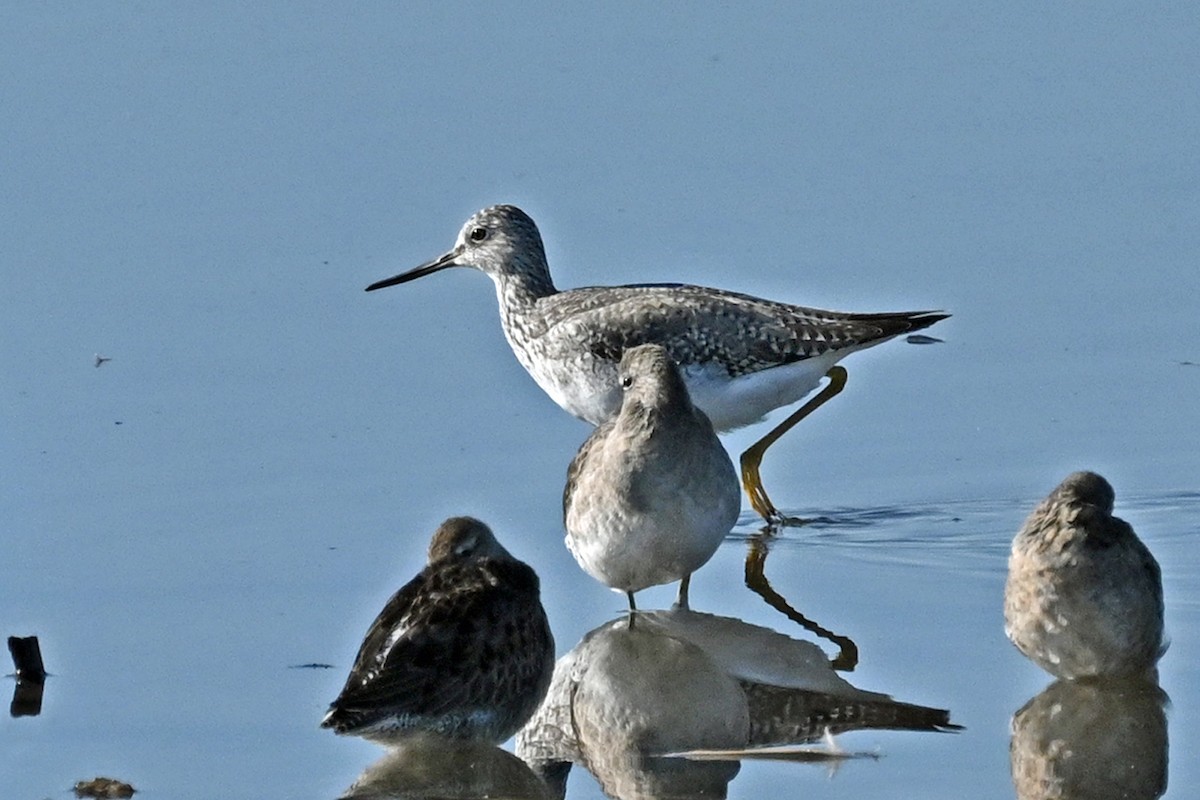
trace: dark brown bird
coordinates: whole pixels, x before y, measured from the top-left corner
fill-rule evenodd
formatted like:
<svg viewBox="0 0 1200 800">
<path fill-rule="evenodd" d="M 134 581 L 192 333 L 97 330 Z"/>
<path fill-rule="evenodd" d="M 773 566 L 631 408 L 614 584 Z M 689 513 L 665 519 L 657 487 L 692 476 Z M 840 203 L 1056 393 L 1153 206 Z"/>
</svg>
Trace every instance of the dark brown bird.
<svg viewBox="0 0 1200 800">
<path fill-rule="evenodd" d="M 553 669 L 555 643 L 539 596 L 539 581 L 535 572 L 500 545 L 486 525 L 471 517 L 454 517 L 443 522 L 432 538 L 427 566 L 392 597 L 370 627 L 343 690 L 320 724 L 337 732 L 387 741 L 422 731 L 452 738 L 501 743 L 515 733 L 530 717 L 545 694 Z"/>
</svg>

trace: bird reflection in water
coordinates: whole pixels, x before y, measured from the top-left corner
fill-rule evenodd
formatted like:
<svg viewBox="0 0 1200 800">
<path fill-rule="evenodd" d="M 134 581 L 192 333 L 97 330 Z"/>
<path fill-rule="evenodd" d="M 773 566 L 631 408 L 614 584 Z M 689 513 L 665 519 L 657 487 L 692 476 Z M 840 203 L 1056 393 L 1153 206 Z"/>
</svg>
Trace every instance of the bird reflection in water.
<svg viewBox="0 0 1200 800">
<path fill-rule="evenodd" d="M 1169 699 L 1155 681 L 1144 679 L 1057 680 L 1019 709 L 1013 717 L 1010 753 L 1012 780 L 1020 800 L 1048 800 L 1052 798 L 1127 798 L 1140 800 L 1160 797 L 1167 789 L 1168 737 L 1165 709 Z"/>
<path fill-rule="evenodd" d="M 763 748 L 785 746 L 770 756 L 784 758 L 827 734 L 862 728 L 954 731 L 947 711 L 897 702 L 883 694 L 859 690 L 837 675 L 820 647 L 737 619 L 678 609 L 640 613 L 632 629 L 622 617 L 591 631 L 573 650 L 558 661 L 546 700 L 517 737 L 517 751 L 562 797 L 571 764 L 583 764 L 610 797 L 725 796 L 728 782 L 736 776 L 741 758 L 763 755 Z"/>
<path fill-rule="evenodd" d="M 430 735 L 416 735 L 395 743 L 386 755 L 368 767 L 342 796 L 342 800 L 383 800 L 387 798 L 441 798 L 445 800 L 490 797 L 500 797 L 527 800 L 549 800 L 553 796 L 546 784 L 521 759 L 493 745 L 484 742 L 452 739 Z"/>
<path fill-rule="evenodd" d="M 831 642 L 839 648 L 839 652 L 832 662 L 833 669 L 850 672 L 857 666 L 859 656 L 857 646 L 853 640 L 825 628 L 793 608 L 784 597 L 774 590 L 765 574 L 766 559 L 769 551 L 769 543 L 773 535 L 772 529 L 768 528 L 750 540 L 745 565 L 745 582 L 747 587 L 763 598 L 766 603 L 806 630 Z"/>
<path fill-rule="evenodd" d="M 1017 711 L 1013 718 L 1010 756 L 1013 781 L 1019 798 L 1157 798 L 1165 792 L 1167 781 L 1167 695 L 1158 687 L 1156 663 L 1166 649 L 1161 571 L 1155 558 L 1127 522 L 1113 515 L 1115 493 L 1108 481 L 1094 472 L 1080 471 L 1068 475 L 1032 512 L 1013 541 L 1005 593 L 1005 632 L 1022 653 L 1059 679 Z"/>
<path fill-rule="evenodd" d="M 1014 539 L 1005 591 L 1005 633 L 1021 652 L 1057 678 L 1138 676 L 1152 673 L 1167 646 L 1164 634 L 1164 606 L 1161 571 L 1156 559 L 1127 522 L 1113 515 L 1115 492 L 1109 482 L 1095 472 L 1081 471 L 1070 474 L 1034 509 Z"/>
</svg>

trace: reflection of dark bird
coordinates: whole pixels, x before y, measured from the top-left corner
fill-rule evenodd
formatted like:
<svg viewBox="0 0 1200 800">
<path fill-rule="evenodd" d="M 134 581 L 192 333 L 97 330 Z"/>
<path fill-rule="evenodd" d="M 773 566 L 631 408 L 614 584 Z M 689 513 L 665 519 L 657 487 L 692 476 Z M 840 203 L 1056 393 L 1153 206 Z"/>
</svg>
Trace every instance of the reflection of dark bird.
<svg viewBox="0 0 1200 800">
<path fill-rule="evenodd" d="M 473 518 L 459 517 L 444 521 L 432 538 L 427 567 L 390 599 L 366 635 L 346 684 L 321 724 L 336 731 L 385 740 L 419 732 L 498 743 L 510 737 L 532 714 L 546 691 L 553 668 L 553 639 L 539 596 L 539 581 L 533 570 L 503 549 L 487 526 Z"/>
<path fill-rule="evenodd" d="M 613 589 L 625 592 L 633 611 L 635 591 L 680 579 L 678 604 L 686 608 L 690 575 L 706 563 L 737 521 L 740 508 L 740 492 L 734 467 L 707 418 L 691 404 L 684 382 L 660 345 L 643 345 L 625 351 L 619 368 L 624 397 L 619 414 L 595 429 L 570 464 L 564 496 L 564 516 L 568 547 L 586 572 Z"/>
<path fill-rule="evenodd" d="M 1056 681 L 1014 714 L 1010 750 L 1012 778 L 1019 800 L 1049 800 L 1053 798 L 1122 798 L 1144 800 L 1160 797 L 1167 789 L 1168 733 L 1165 711 L 1167 695 L 1152 681 L 1091 679 L 1079 681 Z"/>
<path fill-rule="evenodd" d="M 1005 631 L 1020 651 L 1056 677 L 1067 678 L 1108 675 L 1133 675 L 1151 670 L 1165 649 L 1163 633 L 1163 602 L 1160 569 L 1153 556 L 1126 522 L 1113 516 L 1114 490 L 1104 478 L 1092 472 L 1073 472 L 1037 506 L 1013 541 L 1005 594 Z"/>
<path fill-rule="evenodd" d="M 441 737 L 414 735 L 392 746 L 386 755 L 368 767 L 342 795 L 340 800 L 388 800 L 436 798 L 440 800 L 474 800 L 478 798 L 495 797 L 510 800 L 550 800 L 552 795 L 544 782 L 519 758 L 493 745 L 481 742 L 445 739 Z"/>
<path fill-rule="evenodd" d="M 531 218 L 513 205 L 497 205 L 477 212 L 464 224 L 452 249 L 435 260 L 367 287 L 368 291 L 404 283 L 449 267 L 468 267 L 484 272 L 495 282 L 504 333 L 520 363 L 559 406 L 597 426 L 617 413 L 622 401 L 617 370 L 622 351 L 641 344 L 661 343 L 682 372 L 694 402 L 721 432 L 757 422 L 774 409 L 794 404 L 814 389 L 827 374 L 831 385 L 742 454 L 742 479 L 755 510 L 770 520 L 781 519 L 762 486 L 758 468 L 766 448 L 798 421 L 842 389 L 847 373 L 835 364 L 849 354 L 906 333 L 921 330 L 949 316 L 938 312 L 846 313 L 790 305 L 720 290 L 680 284 L 650 284 L 558 290 L 552 281 L 540 232 Z"/>
</svg>

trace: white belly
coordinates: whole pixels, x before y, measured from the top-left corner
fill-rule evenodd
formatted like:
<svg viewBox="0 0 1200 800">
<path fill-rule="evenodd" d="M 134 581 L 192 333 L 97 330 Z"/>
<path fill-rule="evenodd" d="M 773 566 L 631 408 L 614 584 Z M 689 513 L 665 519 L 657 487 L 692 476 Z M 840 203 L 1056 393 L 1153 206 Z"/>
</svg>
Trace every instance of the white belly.
<svg viewBox="0 0 1200 800">
<path fill-rule="evenodd" d="M 737 520 L 736 506 L 733 515 L 694 508 L 687 515 L 692 519 L 683 519 L 664 514 L 652 515 L 629 514 L 627 509 L 613 508 L 608 514 L 593 508 L 589 520 L 567 519 L 567 545 L 582 568 L 595 579 L 616 590 L 634 592 L 652 586 L 675 582 L 696 571 L 708 561 Z"/>
<path fill-rule="evenodd" d="M 709 368 L 692 366 L 684 368 L 684 375 L 693 403 L 704 411 L 718 431 L 727 431 L 757 422 L 775 409 L 797 403 L 817 387 L 826 373 L 845 352 L 843 351 L 788 364 L 733 378 Z"/>
<path fill-rule="evenodd" d="M 565 517 L 568 547 L 586 572 L 613 589 L 635 592 L 647 587 L 677 581 L 703 566 L 736 523 L 740 510 L 741 491 L 734 466 L 712 433 L 669 440 L 627 440 L 617 436 L 605 436 L 603 428 L 593 436 L 602 436 L 602 442 L 586 449 L 570 488 Z"/>
<path fill-rule="evenodd" d="M 826 373 L 845 352 L 830 354 L 733 378 L 715 366 L 688 365 L 683 372 L 693 403 L 706 413 L 717 431 L 727 431 L 755 423 L 775 409 L 797 403 L 817 387 Z M 612 362 L 592 360 L 580 368 L 570 371 L 548 368 L 554 365 L 520 359 L 534 379 L 558 406 L 596 426 L 619 412 L 621 398 L 616 367 Z"/>
</svg>

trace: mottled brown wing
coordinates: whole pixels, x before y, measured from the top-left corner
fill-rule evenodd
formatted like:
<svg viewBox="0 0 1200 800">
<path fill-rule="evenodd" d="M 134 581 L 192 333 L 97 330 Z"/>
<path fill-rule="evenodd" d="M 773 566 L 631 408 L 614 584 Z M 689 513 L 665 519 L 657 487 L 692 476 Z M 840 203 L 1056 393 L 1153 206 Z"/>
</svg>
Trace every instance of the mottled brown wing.
<svg viewBox="0 0 1200 800">
<path fill-rule="evenodd" d="M 496 675 L 505 624 L 513 618 L 523 619 L 531 602 L 540 610 L 536 575 L 524 563 L 489 561 L 429 568 L 397 593 L 371 627 L 347 683 L 335 705 L 346 710 L 388 708 L 391 712 L 435 715 L 487 700 L 479 695 Z"/>
</svg>

